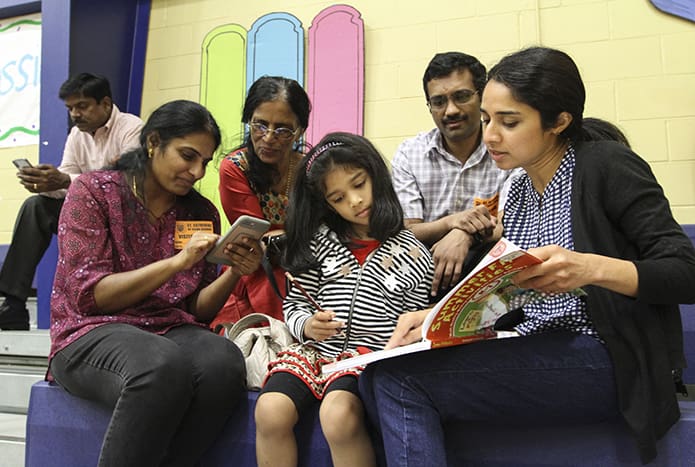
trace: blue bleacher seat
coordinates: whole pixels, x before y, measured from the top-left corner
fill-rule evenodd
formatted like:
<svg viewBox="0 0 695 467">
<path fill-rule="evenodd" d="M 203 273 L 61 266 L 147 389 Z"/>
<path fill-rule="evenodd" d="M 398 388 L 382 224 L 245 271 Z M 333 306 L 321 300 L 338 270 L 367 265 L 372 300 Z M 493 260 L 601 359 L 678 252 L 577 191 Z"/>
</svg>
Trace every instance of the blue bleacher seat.
<svg viewBox="0 0 695 467">
<path fill-rule="evenodd" d="M 684 305 L 682 304 L 680 308 L 683 326 L 684 342 L 684 350 L 688 367 L 683 370 L 683 380 L 686 385 L 695 385 L 695 304 Z"/>
<path fill-rule="evenodd" d="M 451 430 L 447 439 L 449 466 L 504 467 L 572 466 L 577 467 L 644 467 L 640 460 L 635 441 L 622 419 L 615 421 L 594 424 L 545 426 L 532 427 L 524 426 L 504 426 L 481 423 L 473 424 L 457 430 Z M 695 466 L 695 415 L 695 402 L 681 401 L 681 419 L 657 444 L 658 457 L 647 467 L 676 467 Z"/>
<path fill-rule="evenodd" d="M 621 420 L 597 424 L 532 427 L 503 426 L 481 423 L 469 424 L 459 429 L 450 429 L 448 433 L 448 452 L 451 465 L 485 467 L 577 466 L 636 467 L 641 466 L 634 441 Z M 57 385 L 41 381 L 32 387 L 27 423 L 25 467 L 43 467 L 47 465 L 83 467 L 96 465 L 101 442 L 109 419 L 109 411 L 91 402 L 71 396 Z M 253 409 L 258 393 L 249 392 L 227 424 L 223 432 L 201 461 L 198 467 L 256 466 Z M 658 444 L 659 457 L 649 465 L 655 467 L 695 466 L 695 402 L 681 402 L 682 418 Z M 299 446 L 300 466 L 331 467 L 330 453 L 318 423 L 318 410 L 302 419 L 296 429 Z"/>
<path fill-rule="evenodd" d="M 529 427 L 506 426 L 478 423 L 457 427 L 447 427 L 447 450 L 451 465 L 485 467 L 563 466 L 634 467 L 641 466 L 634 441 L 621 420 L 596 424 Z M 26 467 L 43 467 L 47 465 L 79 467 L 95 466 L 110 412 L 94 403 L 71 396 L 57 385 L 41 381 L 32 386 L 26 429 Z M 255 427 L 253 412 L 258 393 L 250 392 L 241 402 L 222 433 L 200 462 L 199 467 L 255 466 Z M 695 466 L 695 401 L 680 401 L 682 418 L 657 445 L 659 456 L 649 467 L 676 467 Z M 299 446 L 300 465 L 316 467 L 331 466 L 330 453 L 318 422 L 318 409 L 301 419 L 296 429 Z M 686 357 L 691 366 L 684 371 L 684 382 L 689 385 L 695 384 L 695 305 L 681 305 Z M 683 227 L 695 245 L 695 225 L 687 225 Z"/>
<path fill-rule="evenodd" d="M 681 304 L 680 308 L 683 325 L 684 337 L 684 348 L 686 359 L 688 366 L 683 373 L 683 380 L 688 385 L 695 385 L 695 304 Z M 695 246 L 695 224 L 683 225 L 684 230 Z"/>
<path fill-rule="evenodd" d="M 94 403 L 70 395 L 57 384 L 40 381 L 32 386 L 27 417 L 25 467 L 65 466 L 76 467 L 92 467 L 96 465 L 102 441 L 110 416 L 110 411 Z M 256 466 L 255 445 L 255 427 L 253 411 L 259 392 L 248 392 L 247 397 L 243 398 L 221 434 L 200 462 L 198 467 Z M 296 428 L 299 450 L 300 465 L 311 466 L 331 466 L 330 452 L 318 422 L 318 409 L 302 418 Z"/>
</svg>

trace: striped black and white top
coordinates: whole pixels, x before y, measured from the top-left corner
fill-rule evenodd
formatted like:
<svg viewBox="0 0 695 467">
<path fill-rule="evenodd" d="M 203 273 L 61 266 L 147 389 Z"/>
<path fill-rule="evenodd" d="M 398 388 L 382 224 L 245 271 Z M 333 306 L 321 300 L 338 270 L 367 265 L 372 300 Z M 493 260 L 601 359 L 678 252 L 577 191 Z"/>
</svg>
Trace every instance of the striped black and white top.
<svg viewBox="0 0 695 467">
<path fill-rule="evenodd" d="M 324 310 L 334 310 L 337 319 L 346 322 L 345 332 L 312 345 L 326 357 L 335 357 L 344 350 L 353 350 L 360 345 L 376 351 L 383 348 L 394 330 L 398 318 L 402 313 L 427 308 L 433 275 L 433 262 L 428 249 L 407 230 L 402 231 L 382 244 L 368 256 L 361 266 L 349 249 L 338 240 L 337 235 L 324 226 L 313 236 L 311 248 L 320 265 L 316 269 L 297 275 L 296 279 Z M 293 286 L 289 291 L 283 306 L 285 320 L 293 335 L 301 342 L 308 342 L 303 333 L 304 326 L 315 310 L 307 299 Z"/>
</svg>

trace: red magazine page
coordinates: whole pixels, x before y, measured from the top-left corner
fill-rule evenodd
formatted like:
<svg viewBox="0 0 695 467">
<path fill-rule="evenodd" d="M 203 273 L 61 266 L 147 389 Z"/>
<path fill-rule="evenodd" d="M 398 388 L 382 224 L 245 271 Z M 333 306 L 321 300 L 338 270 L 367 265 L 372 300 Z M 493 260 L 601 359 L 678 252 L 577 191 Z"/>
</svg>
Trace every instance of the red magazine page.
<svg viewBox="0 0 695 467">
<path fill-rule="evenodd" d="M 503 238 L 496 244 L 474 270 L 450 291 L 432 310 L 423 326 L 426 331 L 424 337 L 431 342 L 433 348 L 461 344 L 469 341 L 495 337 L 496 333 L 492 328 L 499 317 L 511 310 L 521 306 L 538 295 L 531 291 L 520 289 L 510 281 L 515 273 L 531 265 L 540 263 L 540 260 Z"/>
</svg>

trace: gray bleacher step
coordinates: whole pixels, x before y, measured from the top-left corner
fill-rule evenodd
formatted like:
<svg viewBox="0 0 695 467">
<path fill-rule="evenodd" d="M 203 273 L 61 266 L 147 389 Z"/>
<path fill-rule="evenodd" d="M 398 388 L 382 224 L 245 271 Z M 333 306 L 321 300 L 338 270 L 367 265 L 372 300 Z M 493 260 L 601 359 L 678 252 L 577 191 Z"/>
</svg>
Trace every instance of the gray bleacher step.
<svg viewBox="0 0 695 467">
<path fill-rule="evenodd" d="M 25 447 L 26 415 L 6 414 L 0 413 L 0 467 L 20 467 L 24 465 L 25 455 Z"/>
<path fill-rule="evenodd" d="M 0 385 L 3 389 L 0 399 L 0 412 L 13 413 L 26 413 L 28 406 L 30 389 L 33 384 L 45 377 L 47 366 L 47 357 L 50 346 L 50 338 L 47 330 L 32 330 L 30 331 L 0 331 Z M 4 434 L 0 432 L 0 436 Z"/>
<path fill-rule="evenodd" d="M 31 331 L 0 331 L 0 467 L 22 467 L 25 463 L 25 450 L 26 414 L 28 407 L 30 388 L 35 382 L 44 379 L 47 363 L 47 357 L 50 346 L 50 339 L 48 330 L 36 330 L 36 298 L 30 298 L 26 304 L 30 314 Z"/>
<path fill-rule="evenodd" d="M 3 439 L 0 435 L 0 467 L 21 467 L 25 465 L 25 443 L 23 439 L 21 441 L 7 440 Z"/>
<path fill-rule="evenodd" d="M 24 440 L 26 431 L 25 427 L 27 415 L 17 414 L 8 414 L 0 413 L 0 440 L 6 441 L 23 442 Z"/>
<path fill-rule="evenodd" d="M 45 374 L 45 370 L 37 367 L 14 367 L 0 366 L 0 386 L 2 386 L 2 395 L 0 398 L 0 413 L 11 414 L 26 414 L 28 408 L 30 391 L 33 384 L 44 379 Z M 0 430 L 0 437 L 4 434 Z"/>
<path fill-rule="evenodd" d="M 0 331 L 0 358 L 5 359 L 16 357 L 25 359 L 36 358 L 44 362 L 48 355 L 50 348 L 50 338 L 48 330 L 40 330 L 36 329 L 28 331 Z"/>
</svg>

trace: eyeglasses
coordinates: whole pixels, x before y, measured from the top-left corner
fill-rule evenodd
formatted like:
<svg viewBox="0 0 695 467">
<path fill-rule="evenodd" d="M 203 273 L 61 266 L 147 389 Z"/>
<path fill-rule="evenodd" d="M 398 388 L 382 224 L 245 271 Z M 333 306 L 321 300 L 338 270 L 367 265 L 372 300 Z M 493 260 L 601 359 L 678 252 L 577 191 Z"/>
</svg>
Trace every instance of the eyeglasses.
<svg viewBox="0 0 695 467">
<path fill-rule="evenodd" d="M 274 129 L 270 129 L 267 125 L 257 122 L 252 122 L 248 124 L 257 136 L 264 137 L 270 132 L 274 136 L 281 140 L 288 140 L 295 136 L 299 130 L 299 128 L 292 130 L 290 128 L 282 127 Z"/>
<path fill-rule="evenodd" d="M 468 89 L 464 89 L 453 92 L 450 96 L 444 95 L 438 95 L 430 97 L 428 101 L 428 105 L 431 110 L 440 110 L 446 107 L 450 99 L 458 108 L 468 103 L 478 91 L 473 91 Z"/>
</svg>

